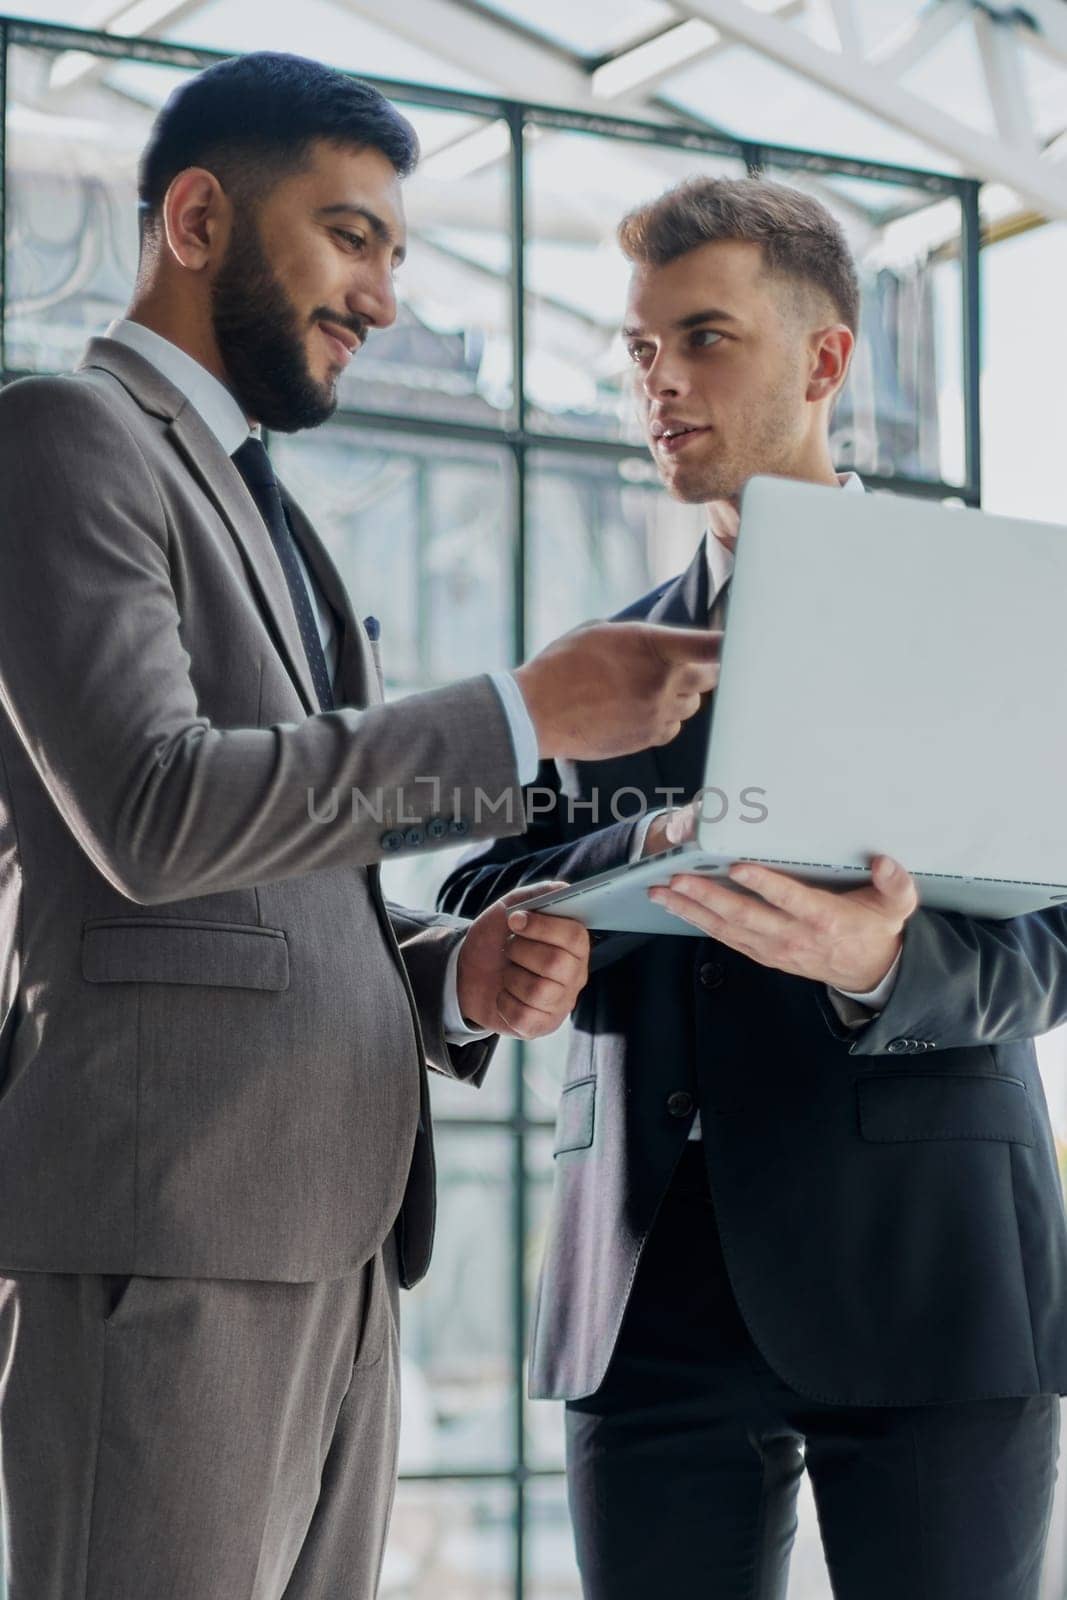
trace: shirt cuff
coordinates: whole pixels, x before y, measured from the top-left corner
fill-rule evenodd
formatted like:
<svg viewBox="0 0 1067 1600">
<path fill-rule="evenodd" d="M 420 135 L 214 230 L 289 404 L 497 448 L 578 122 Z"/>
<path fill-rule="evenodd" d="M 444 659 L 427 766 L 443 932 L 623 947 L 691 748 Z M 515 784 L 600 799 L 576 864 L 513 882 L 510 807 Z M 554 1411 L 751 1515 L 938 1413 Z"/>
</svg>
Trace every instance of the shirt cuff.
<svg viewBox="0 0 1067 1600">
<path fill-rule="evenodd" d="M 840 990 L 833 991 L 849 999 L 865 1005 L 875 1010 L 882 1010 L 887 1004 L 893 990 L 902 955 L 902 950 L 897 955 L 892 965 L 881 981 L 871 990 L 864 992 L 855 992 Z"/>
<path fill-rule="evenodd" d="M 666 812 L 661 808 L 647 813 L 638 820 L 632 836 L 629 859 L 630 863 L 635 862 L 641 858 L 647 836 L 652 824 L 657 818 Z"/>
<path fill-rule="evenodd" d="M 491 1031 L 470 1028 L 463 1017 L 458 1000 L 458 962 L 463 940 L 457 940 L 450 954 L 445 973 L 443 1008 L 443 1029 L 446 1041 L 449 1045 L 463 1045 L 474 1041 L 492 1037 Z"/>
<path fill-rule="evenodd" d="M 864 992 L 847 992 L 827 986 L 828 998 L 842 1024 L 853 1029 L 864 1025 L 882 1010 L 888 1002 L 895 984 L 902 953 L 899 952 L 891 967 L 879 984 L 874 989 Z"/>
<path fill-rule="evenodd" d="M 501 700 L 511 735 L 520 785 L 528 785 L 536 779 L 539 767 L 539 751 L 536 731 L 517 681 L 510 672 L 492 672 L 490 678 Z"/>
</svg>

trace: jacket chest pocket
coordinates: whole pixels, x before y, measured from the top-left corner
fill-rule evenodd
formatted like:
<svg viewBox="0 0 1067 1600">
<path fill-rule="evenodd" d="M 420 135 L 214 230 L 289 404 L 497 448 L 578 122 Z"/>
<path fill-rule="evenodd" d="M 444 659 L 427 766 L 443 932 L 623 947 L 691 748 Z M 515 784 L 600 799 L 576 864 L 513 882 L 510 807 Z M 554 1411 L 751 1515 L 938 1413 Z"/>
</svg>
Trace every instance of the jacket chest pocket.
<svg viewBox="0 0 1067 1600">
<path fill-rule="evenodd" d="M 876 1075 L 856 1081 L 860 1134 L 870 1142 L 909 1142 L 931 1140 L 990 1140 L 1029 1145 L 1034 1143 L 1033 1121 L 1026 1087 L 1019 1079 L 978 1075 L 897 1073 Z"/>
<path fill-rule="evenodd" d="M 567 1085 L 562 1091 L 557 1118 L 553 1155 L 559 1155 L 566 1152 L 590 1147 L 593 1143 L 595 1120 L 596 1077 L 591 1076 Z"/>
</svg>

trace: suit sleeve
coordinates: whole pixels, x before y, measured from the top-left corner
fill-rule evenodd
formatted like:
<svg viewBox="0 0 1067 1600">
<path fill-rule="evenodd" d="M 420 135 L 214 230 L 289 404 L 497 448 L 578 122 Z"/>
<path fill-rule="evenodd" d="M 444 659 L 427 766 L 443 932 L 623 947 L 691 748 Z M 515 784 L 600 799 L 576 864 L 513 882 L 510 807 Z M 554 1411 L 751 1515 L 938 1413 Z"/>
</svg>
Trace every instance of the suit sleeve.
<svg viewBox="0 0 1067 1600">
<path fill-rule="evenodd" d="M 562 792 L 557 769 L 552 762 L 542 762 L 536 783 L 522 790 L 527 829 L 520 838 L 500 839 L 467 852 L 443 883 L 436 902 L 441 910 L 472 918 L 513 889 L 550 879 L 574 883 L 627 863 L 640 817 L 618 822 L 579 837 L 567 839 L 564 820 L 567 801 Z M 644 941 L 645 935 L 594 935 L 590 971 L 596 971 L 624 955 Z"/>
<path fill-rule="evenodd" d="M 49 795 L 86 854 L 114 887 L 136 903 L 160 903 L 298 876 L 321 868 L 374 863 L 385 855 L 382 836 L 404 812 L 428 823 L 435 791 L 447 797 L 448 812 L 464 818 L 474 839 L 520 828 L 513 746 L 501 702 L 488 676 L 364 711 L 345 708 L 268 728 L 214 726 L 198 707 L 170 568 L 179 558 L 157 488 L 132 431 L 104 397 L 79 379 L 29 379 L 0 393 L 0 701 Z M 356 814 L 347 802 L 355 790 L 380 797 L 380 811 Z M 481 795 L 512 793 L 511 807 L 483 808 Z M 436 776 L 440 789 L 416 779 Z"/>
<path fill-rule="evenodd" d="M 386 908 L 396 936 L 415 998 L 428 1064 L 438 1073 L 481 1086 L 499 1040 L 497 1034 L 461 1045 L 452 1044 L 446 1039 L 443 1023 L 443 1001 L 446 970 L 453 949 L 466 935 L 471 922 L 464 918 L 413 910 L 387 902 Z"/>
<path fill-rule="evenodd" d="M 1057 908 L 1003 921 L 919 909 L 905 926 L 900 966 L 892 993 L 883 1011 L 852 1040 L 852 1055 L 882 1054 L 897 1039 L 925 1040 L 940 1050 L 1033 1038 L 1067 1021 L 1067 909 Z"/>
</svg>

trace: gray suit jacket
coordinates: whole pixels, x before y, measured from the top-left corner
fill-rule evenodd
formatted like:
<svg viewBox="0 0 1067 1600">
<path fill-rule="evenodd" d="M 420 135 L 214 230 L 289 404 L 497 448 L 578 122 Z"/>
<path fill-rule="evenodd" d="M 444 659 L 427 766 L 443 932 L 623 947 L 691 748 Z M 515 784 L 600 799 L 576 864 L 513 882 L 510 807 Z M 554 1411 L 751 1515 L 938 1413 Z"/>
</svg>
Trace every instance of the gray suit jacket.
<svg viewBox="0 0 1067 1600">
<path fill-rule="evenodd" d="M 441 1028 L 445 966 L 464 922 L 385 906 L 375 866 L 402 833 L 412 848 L 519 829 L 522 809 L 478 812 L 477 789 L 497 794 L 517 784 L 511 737 L 497 693 L 484 677 L 383 707 L 373 653 L 326 552 L 296 507 L 289 507 L 308 557 L 343 629 L 336 712 L 319 715 L 286 583 L 266 530 L 238 473 L 194 408 L 149 364 L 115 341 L 93 340 L 76 375 L 18 382 L 0 395 L 0 1268 L 300 1280 L 338 1275 L 368 1259 L 396 1220 L 403 1279 L 412 1283 L 427 1267 L 433 1227 L 433 1165 L 425 1066 L 478 1080 L 489 1062 L 487 1045 L 450 1049 Z"/>
</svg>

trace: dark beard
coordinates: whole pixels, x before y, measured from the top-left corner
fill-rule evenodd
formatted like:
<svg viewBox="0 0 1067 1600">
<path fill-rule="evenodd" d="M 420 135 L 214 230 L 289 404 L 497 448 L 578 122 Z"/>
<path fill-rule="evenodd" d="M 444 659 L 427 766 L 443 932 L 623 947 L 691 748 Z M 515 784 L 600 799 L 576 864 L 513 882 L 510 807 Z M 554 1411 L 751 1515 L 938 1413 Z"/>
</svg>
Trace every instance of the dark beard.
<svg viewBox="0 0 1067 1600">
<path fill-rule="evenodd" d="M 309 372 L 297 314 L 273 272 L 252 219 L 237 212 L 228 252 L 212 288 L 212 317 L 214 334 L 232 392 L 248 417 L 268 429 L 289 433 L 323 424 L 337 408 L 337 385 L 316 383 Z"/>
</svg>

